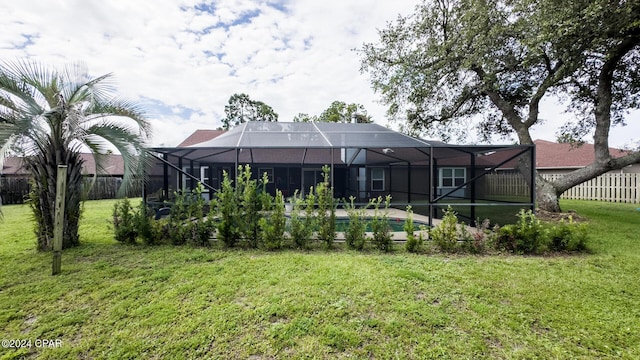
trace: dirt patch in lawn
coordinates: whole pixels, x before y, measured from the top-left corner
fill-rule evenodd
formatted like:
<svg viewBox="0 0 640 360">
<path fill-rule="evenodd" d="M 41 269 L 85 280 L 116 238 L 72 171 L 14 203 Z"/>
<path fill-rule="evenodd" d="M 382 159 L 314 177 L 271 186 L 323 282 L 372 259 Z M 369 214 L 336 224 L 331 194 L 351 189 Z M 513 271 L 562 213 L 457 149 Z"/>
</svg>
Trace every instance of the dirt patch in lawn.
<svg viewBox="0 0 640 360">
<path fill-rule="evenodd" d="M 578 215 L 575 211 L 571 210 L 567 212 L 562 212 L 556 213 L 538 209 L 536 212 L 536 217 L 543 221 L 552 222 L 558 222 L 562 220 L 569 221 L 570 218 L 575 222 L 586 222 L 589 220 L 582 216 Z"/>
</svg>

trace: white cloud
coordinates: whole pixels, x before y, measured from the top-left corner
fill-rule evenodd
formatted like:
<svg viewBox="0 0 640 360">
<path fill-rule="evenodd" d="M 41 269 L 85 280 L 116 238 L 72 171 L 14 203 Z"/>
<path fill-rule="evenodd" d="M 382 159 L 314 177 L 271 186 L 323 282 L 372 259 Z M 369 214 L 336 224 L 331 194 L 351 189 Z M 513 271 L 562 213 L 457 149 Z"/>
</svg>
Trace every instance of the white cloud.
<svg viewBox="0 0 640 360">
<path fill-rule="evenodd" d="M 362 103 L 378 123 L 385 124 L 385 109 L 371 89 L 368 76 L 360 73 L 359 55 L 353 51 L 364 43 L 377 41 L 377 29 L 383 28 L 400 14 L 407 15 L 413 10 L 417 0 L 374 1 L 217 0 L 206 6 L 195 0 L 126 1 L 122 0 L 100 1 L 69 0 L 62 2 L 5 2 L 1 4 L 0 59 L 28 57 L 56 66 L 76 61 L 84 61 L 94 75 L 115 72 L 120 93 L 125 97 L 164 104 L 162 108 L 150 108 L 155 133 L 152 144 L 176 145 L 195 129 L 218 127 L 224 114 L 224 106 L 232 94 L 243 92 L 272 106 L 282 121 L 290 121 L 297 113 L 319 114 L 335 100 Z M 554 126 L 540 127 L 533 136 L 553 139 Z"/>
</svg>

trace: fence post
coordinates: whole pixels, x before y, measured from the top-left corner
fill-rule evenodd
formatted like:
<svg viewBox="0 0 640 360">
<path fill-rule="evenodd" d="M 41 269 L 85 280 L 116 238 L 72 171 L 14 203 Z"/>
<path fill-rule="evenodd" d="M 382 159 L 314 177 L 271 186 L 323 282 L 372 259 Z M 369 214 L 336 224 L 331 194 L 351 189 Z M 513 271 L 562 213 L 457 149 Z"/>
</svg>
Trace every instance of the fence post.
<svg viewBox="0 0 640 360">
<path fill-rule="evenodd" d="M 66 191 L 67 165 L 58 165 L 57 174 L 57 182 L 56 193 L 55 210 L 53 252 L 53 260 L 52 275 L 58 275 L 61 271 L 61 255 L 63 239 L 65 205 Z"/>
<path fill-rule="evenodd" d="M 639 203 L 640 205 L 640 174 L 635 174 L 634 182 L 634 186 L 636 195 L 635 199 L 635 203 Z"/>
</svg>

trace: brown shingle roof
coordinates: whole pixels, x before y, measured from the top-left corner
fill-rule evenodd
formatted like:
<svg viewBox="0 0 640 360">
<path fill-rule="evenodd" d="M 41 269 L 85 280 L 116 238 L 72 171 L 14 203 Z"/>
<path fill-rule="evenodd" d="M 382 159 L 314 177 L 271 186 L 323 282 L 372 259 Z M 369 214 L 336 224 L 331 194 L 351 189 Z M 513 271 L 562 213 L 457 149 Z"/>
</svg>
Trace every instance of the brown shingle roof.
<svg viewBox="0 0 640 360">
<path fill-rule="evenodd" d="M 23 165 L 22 158 L 16 157 L 8 157 L 4 159 L 4 163 L 0 172 L 3 175 L 28 175 L 29 173 L 27 169 Z"/>
<path fill-rule="evenodd" d="M 198 144 L 206 141 L 211 140 L 226 132 L 225 130 L 212 130 L 198 129 L 176 147 L 186 147 Z"/>
<path fill-rule="evenodd" d="M 120 176 L 124 175 L 124 163 L 121 155 L 117 154 L 110 154 L 106 155 L 103 155 L 103 165 L 104 171 L 97 175 Z M 9 157 L 5 159 L 2 171 L 2 175 L 29 175 L 29 171 L 24 166 L 23 159 L 18 157 Z M 82 171 L 83 175 L 94 174 L 95 172 L 95 159 L 90 153 L 80 153 L 81 157 L 84 161 L 83 167 Z"/>
<path fill-rule="evenodd" d="M 535 140 L 534 143 L 536 146 L 536 168 L 540 169 L 549 168 L 580 168 L 591 164 L 595 158 L 593 144 L 586 143 L 579 147 L 572 147 L 571 144 L 563 143 L 558 143 L 542 140 Z M 626 151 L 613 148 L 609 148 L 612 157 L 617 158 L 626 155 Z"/>
<path fill-rule="evenodd" d="M 121 176 L 124 174 L 124 163 L 121 155 L 117 154 L 110 154 L 106 155 L 102 155 L 102 164 L 103 168 L 102 173 L 98 173 L 98 175 Z M 91 174 L 95 174 L 95 161 L 94 157 L 90 154 L 86 153 L 82 153 L 81 156 L 84 161 L 83 167 L 83 171 L 82 171 L 84 175 Z"/>
</svg>

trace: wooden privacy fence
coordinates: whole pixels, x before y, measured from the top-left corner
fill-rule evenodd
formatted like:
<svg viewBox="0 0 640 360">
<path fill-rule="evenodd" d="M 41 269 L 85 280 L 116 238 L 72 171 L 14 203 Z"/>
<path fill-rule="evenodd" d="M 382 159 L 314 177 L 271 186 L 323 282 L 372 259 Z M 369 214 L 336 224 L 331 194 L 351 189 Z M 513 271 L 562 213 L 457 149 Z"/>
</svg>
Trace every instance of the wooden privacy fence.
<svg viewBox="0 0 640 360">
<path fill-rule="evenodd" d="M 13 177 L 0 177 L 0 198 L 3 204 L 21 204 L 27 199 L 30 189 L 29 181 L 27 178 Z M 98 177 L 86 198 L 90 200 L 103 199 L 111 199 L 115 198 L 122 182 L 121 178 L 115 177 Z M 140 197 L 142 193 L 141 185 L 137 185 L 126 195 L 129 197 Z M 88 177 L 84 179 L 84 187 L 91 186 L 93 178 Z"/>
<path fill-rule="evenodd" d="M 560 198 L 565 199 L 594 200 L 613 202 L 634 203 L 640 203 L 640 174 L 624 173 L 607 173 L 578 185 L 566 191 Z M 505 194 L 523 196 L 528 195 L 528 186 L 522 176 L 518 174 L 487 174 L 483 191 L 488 195 L 498 195 Z M 543 178 L 550 180 L 555 180 L 563 175 L 558 174 L 542 174 Z"/>
</svg>

